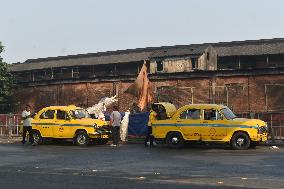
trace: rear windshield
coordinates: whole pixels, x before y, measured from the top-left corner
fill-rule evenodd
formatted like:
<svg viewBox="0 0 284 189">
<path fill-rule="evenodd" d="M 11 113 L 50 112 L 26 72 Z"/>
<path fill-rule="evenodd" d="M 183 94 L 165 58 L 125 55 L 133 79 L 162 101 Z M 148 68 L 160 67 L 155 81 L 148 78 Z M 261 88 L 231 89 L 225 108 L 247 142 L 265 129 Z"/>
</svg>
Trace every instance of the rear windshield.
<svg viewBox="0 0 284 189">
<path fill-rule="evenodd" d="M 234 119 L 237 117 L 228 107 L 221 109 L 222 114 L 226 117 L 225 118 L 229 120 Z"/>
<path fill-rule="evenodd" d="M 88 112 L 83 109 L 77 109 L 72 111 L 71 112 L 72 118 L 75 119 L 90 118 L 90 115 L 87 113 Z"/>
</svg>

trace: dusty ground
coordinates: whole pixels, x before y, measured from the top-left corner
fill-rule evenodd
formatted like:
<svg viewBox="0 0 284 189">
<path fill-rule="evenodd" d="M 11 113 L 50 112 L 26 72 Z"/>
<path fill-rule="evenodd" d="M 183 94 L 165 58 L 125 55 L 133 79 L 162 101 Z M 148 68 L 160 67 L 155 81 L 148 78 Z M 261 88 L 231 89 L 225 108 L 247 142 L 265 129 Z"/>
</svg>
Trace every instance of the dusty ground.
<svg viewBox="0 0 284 189">
<path fill-rule="evenodd" d="M 146 148 L 140 144 L 129 144 L 114 148 L 107 145 L 101 146 L 96 146 L 80 147 L 74 146 L 70 143 L 42 145 L 38 146 L 21 145 L 19 142 L 7 144 L 0 143 L 0 188 L 164 188 L 209 188 L 284 188 L 284 146 L 277 150 L 273 150 L 266 146 L 261 146 L 254 150 L 238 151 L 229 150 L 222 147 L 209 148 L 202 146 L 188 147 L 181 149 L 169 149 L 164 146 L 153 148 Z"/>
</svg>

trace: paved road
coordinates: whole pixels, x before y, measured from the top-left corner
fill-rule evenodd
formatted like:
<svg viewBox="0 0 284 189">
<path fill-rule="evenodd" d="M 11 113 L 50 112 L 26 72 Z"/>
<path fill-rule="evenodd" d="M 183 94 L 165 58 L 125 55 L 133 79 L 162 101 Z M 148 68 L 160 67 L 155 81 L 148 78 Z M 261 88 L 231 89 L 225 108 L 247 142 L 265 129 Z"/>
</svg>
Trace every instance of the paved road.
<svg viewBox="0 0 284 189">
<path fill-rule="evenodd" d="M 163 146 L 152 148 L 146 148 L 140 144 L 133 144 L 123 145 L 118 148 L 114 148 L 106 145 L 102 146 L 76 147 L 70 144 L 31 146 L 18 144 L 0 144 L 0 188 L 42 188 L 121 188 L 125 189 L 130 188 L 164 188 L 162 189 L 187 188 L 284 188 L 284 147 L 277 150 L 272 150 L 265 146 L 259 147 L 254 150 L 240 151 L 236 151 L 220 148 L 211 148 L 189 147 L 182 149 L 169 149 Z"/>
</svg>

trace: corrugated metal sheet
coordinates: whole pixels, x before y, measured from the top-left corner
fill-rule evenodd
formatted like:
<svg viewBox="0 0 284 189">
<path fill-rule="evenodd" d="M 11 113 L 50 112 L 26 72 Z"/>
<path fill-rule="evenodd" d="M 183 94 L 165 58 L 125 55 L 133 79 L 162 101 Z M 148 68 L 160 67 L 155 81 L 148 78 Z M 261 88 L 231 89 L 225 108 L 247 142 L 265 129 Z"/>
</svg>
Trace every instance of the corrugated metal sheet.
<svg viewBox="0 0 284 189">
<path fill-rule="evenodd" d="M 132 62 L 147 60 L 150 54 L 150 52 L 138 52 L 136 53 L 131 53 L 119 54 L 103 56 L 87 57 L 73 58 L 53 60 L 46 59 L 42 59 L 42 61 L 38 62 L 28 62 L 24 63 L 16 64 L 10 67 L 10 71 L 14 72 L 23 71 L 34 70 L 51 68 L 64 67 L 76 66 L 80 65 L 81 66 L 88 65 L 109 64 L 125 63 Z"/>
<path fill-rule="evenodd" d="M 279 54 L 283 54 L 284 52 L 284 42 L 277 42 L 275 43 L 268 43 L 248 44 L 244 44 L 228 46 L 215 46 L 215 48 L 218 54 L 218 56 L 241 56 L 260 55 Z"/>
<path fill-rule="evenodd" d="M 261 55 L 280 54 L 284 54 L 284 39 L 268 39 L 266 40 L 262 40 L 240 41 L 232 42 L 210 43 L 187 45 L 156 47 L 145 48 L 115 51 L 110 52 L 96 53 L 87 54 L 79 55 L 75 55 L 56 57 L 44 58 L 29 60 L 23 63 L 14 64 L 10 67 L 10 71 L 14 72 L 34 70 L 51 68 L 76 66 L 91 65 L 108 64 L 127 63 L 140 61 L 147 60 L 151 58 L 165 57 L 176 56 L 197 55 L 201 54 L 205 49 L 211 45 L 215 48 L 219 57 L 234 56 L 246 56 Z"/>
<path fill-rule="evenodd" d="M 165 49 L 157 50 L 153 52 L 149 58 L 169 57 L 178 56 L 196 55 L 201 55 L 208 46 L 209 48 L 209 45 L 190 45 L 186 47 L 181 47 Z"/>
</svg>

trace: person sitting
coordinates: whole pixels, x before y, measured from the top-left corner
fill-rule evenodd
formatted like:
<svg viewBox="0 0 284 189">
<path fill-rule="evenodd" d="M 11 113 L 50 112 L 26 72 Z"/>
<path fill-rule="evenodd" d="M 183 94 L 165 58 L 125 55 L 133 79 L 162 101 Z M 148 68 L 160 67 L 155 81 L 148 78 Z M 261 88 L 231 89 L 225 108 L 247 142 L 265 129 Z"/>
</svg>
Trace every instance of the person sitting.
<svg viewBox="0 0 284 189">
<path fill-rule="evenodd" d="M 137 103 L 134 102 L 131 109 L 130 113 L 132 114 L 141 113 L 141 110 Z"/>
</svg>

